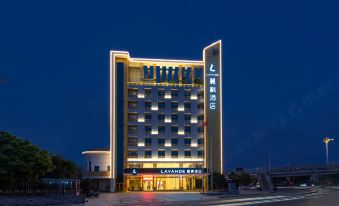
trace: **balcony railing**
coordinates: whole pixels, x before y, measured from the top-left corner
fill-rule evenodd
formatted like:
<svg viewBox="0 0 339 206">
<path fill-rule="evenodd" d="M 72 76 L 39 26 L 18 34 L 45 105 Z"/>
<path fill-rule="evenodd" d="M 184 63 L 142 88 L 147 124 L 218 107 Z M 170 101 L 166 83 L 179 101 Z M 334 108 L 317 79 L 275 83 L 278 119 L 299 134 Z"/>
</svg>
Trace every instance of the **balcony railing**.
<svg viewBox="0 0 339 206">
<path fill-rule="evenodd" d="M 100 177 L 105 178 L 109 178 L 110 176 L 110 171 L 92 171 L 90 172 L 83 172 L 83 177 L 91 178 Z"/>
</svg>

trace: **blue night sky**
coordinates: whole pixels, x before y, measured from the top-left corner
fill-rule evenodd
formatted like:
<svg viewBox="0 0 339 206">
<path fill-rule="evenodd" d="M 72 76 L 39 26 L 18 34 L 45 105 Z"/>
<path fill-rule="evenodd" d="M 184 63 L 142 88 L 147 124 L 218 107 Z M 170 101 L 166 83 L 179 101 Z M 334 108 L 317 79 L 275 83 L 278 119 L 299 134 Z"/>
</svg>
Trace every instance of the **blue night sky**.
<svg viewBox="0 0 339 206">
<path fill-rule="evenodd" d="M 81 152 L 86 149 L 109 146 L 109 50 L 127 50 L 134 57 L 172 58 L 201 60 L 203 47 L 218 39 L 223 39 L 223 65 L 224 149 L 226 170 L 242 166 L 252 168 L 266 164 L 269 153 L 274 166 L 312 162 L 324 162 L 325 158 L 322 138 L 327 135 L 339 138 L 339 50 L 338 3 L 323 1 L 203 1 L 103 1 L 60 1 L 10 1 L 0 3 L 0 129 L 28 139 L 34 143 L 54 153 L 60 154 L 81 164 Z M 330 144 L 330 161 L 339 161 L 339 141 Z"/>
</svg>

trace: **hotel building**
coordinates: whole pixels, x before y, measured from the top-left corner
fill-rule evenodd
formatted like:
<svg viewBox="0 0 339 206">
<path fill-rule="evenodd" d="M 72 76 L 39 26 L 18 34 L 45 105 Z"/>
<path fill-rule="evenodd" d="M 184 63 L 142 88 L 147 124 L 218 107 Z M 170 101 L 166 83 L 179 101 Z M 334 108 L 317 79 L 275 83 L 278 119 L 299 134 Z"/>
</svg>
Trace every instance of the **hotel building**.
<svg viewBox="0 0 339 206">
<path fill-rule="evenodd" d="M 184 191 L 201 190 L 204 186 L 206 189 L 207 174 L 211 171 L 223 172 L 222 163 L 222 58 L 222 45 L 220 40 L 203 49 L 203 60 L 182 60 L 137 58 L 131 57 L 127 51 L 110 51 L 110 148 L 109 153 L 101 151 L 85 151 L 85 170 L 88 178 L 93 177 L 110 179 L 110 191 L 122 190 L 127 191 L 171 191 L 180 190 Z M 109 157 L 109 163 L 98 168 L 90 159 L 107 163 Z M 96 156 L 101 154 L 107 161 L 100 161 L 95 158 L 89 158 L 90 155 Z M 96 167 L 96 172 L 106 172 L 104 176 L 90 174 Z"/>
</svg>

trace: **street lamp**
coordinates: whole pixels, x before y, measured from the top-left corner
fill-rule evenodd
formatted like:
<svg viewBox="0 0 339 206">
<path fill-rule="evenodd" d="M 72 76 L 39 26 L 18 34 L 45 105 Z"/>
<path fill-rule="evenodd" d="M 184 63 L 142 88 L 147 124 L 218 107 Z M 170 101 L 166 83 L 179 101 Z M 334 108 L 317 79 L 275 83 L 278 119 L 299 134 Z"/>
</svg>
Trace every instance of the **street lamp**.
<svg viewBox="0 0 339 206">
<path fill-rule="evenodd" d="M 332 141 L 334 141 L 334 139 L 326 137 L 323 139 L 324 144 L 325 142 L 326 152 L 326 164 L 328 164 L 328 143 Z"/>
</svg>

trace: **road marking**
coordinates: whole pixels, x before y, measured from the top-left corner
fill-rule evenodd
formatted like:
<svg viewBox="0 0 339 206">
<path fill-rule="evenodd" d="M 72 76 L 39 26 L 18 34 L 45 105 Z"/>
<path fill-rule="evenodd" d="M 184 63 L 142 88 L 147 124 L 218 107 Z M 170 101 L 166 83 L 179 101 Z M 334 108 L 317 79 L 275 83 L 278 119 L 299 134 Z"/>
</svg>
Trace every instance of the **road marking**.
<svg viewBox="0 0 339 206">
<path fill-rule="evenodd" d="M 228 200 L 223 201 L 221 204 L 215 205 L 213 206 L 241 206 L 257 204 L 261 204 L 278 202 L 289 201 L 301 199 L 312 198 L 318 197 L 321 195 L 318 193 L 319 194 L 313 193 L 309 194 L 299 195 L 287 195 L 283 196 L 279 195 L 275 196 L 257 197 L 251 198 L 244 198 Z"/>
</svg>

